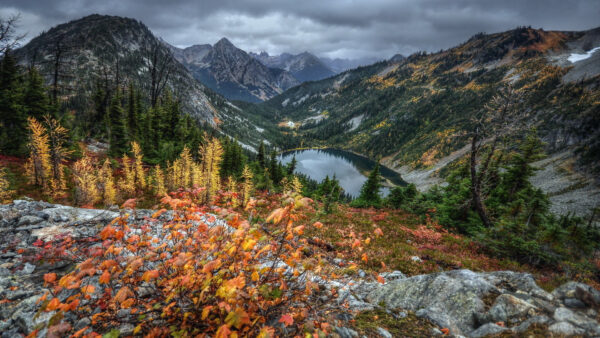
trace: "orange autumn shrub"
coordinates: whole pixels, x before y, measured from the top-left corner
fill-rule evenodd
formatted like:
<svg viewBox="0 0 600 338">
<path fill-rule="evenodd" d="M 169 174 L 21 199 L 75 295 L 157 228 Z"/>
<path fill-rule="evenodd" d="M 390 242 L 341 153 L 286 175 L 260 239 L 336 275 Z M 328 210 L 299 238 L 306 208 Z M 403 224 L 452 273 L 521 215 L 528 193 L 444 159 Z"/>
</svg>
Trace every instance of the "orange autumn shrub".
<svg viewBox="0 0 600 338">
<path fill-rule="evenodd" d="M 318 335 L 328 334 L 313 324 L 320 319 L 317 311 L 309 306 L 316 296 L 325 296 L 312 277 L 327 278 L 322 271 L 323 259 L 319 254 L 305 255 L 307 240 L 299 238 L 305 226 L 300 223 L 303 209 L 310 208 L 311 200 L 297 195 L 284 195 L 280 204 L 264 222 L 243 219 L 238 213 L 225 209 L 214 210 L 226 223 L 205 212 L 205 208 L 193 202 L 203 191 L 197 191 L 178 195 L 186 198 L 163 197 L 162 202 L 165 208 L 158 211 L 144 222 L 129 224 L 127 214 L 116 219 L 99 232 L 98 244 L 90 257 L 79 263 L 73 271 L 59 278 L 49 274 L 44 279 L 46 284 L 52 287 L 52 292 L 44 297 L 41 311 L 57 311 L 48 327 L 60 326 L 61 334 L 81 336 L 86 332 L 106 333 L 126 323 L 133 323 L 135 334 L 151 336 L 207 336 L 216 337 L 296 335 L 308 330 Z M 78 318 L 91 317 L 91 325 L 76 332 L 61 319 L 69 311 Z M 252 216 L 255 201 L 251 199 L 246 208 Z M 310 322 L 308 328 L 303 325 Z"/>
</svg>

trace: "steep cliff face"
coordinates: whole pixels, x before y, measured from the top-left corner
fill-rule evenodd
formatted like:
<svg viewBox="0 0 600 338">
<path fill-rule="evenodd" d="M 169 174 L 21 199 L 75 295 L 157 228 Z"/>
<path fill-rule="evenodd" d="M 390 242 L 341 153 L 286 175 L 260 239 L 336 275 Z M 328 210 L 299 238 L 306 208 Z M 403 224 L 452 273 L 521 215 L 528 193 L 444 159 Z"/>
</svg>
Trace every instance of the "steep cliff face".
<svg viewBox="0 0 600 338">
<path fill-rule="evenodd" d="M 289 72 L 279 69 L 271 69 L 249 55 L 244 51 L 236 47 L 224 37 L 213 46 L 207 45 L 196 45 L 183 49 L 170 46 L 176 58 L 187 67 L 197 80 L 229 99 L 256 102 L 267 100 L 300 83 Z"/>
<path fill-rule="evenodd" d="M 21 63 L 38 67 L 45 76 L 48 84 L 53 87 L 56 81 L 59 94 L 64 100 L 68 100 L 73 107 L 85 109 L 92 104 L 91 94 L 99 82 L 112 88 L 130 82 L 147 92 L 151 92 L 152 80 L 153 63 L 157 71 L 162 71 L 162 79 L 166 81 L 163 87 L 179 94 L 184 111 L 201 120 L 212 122 L 220 112 L 207 89 L 196 81 L 182 64 L 173 59 L 169 50 L 144 24 L 136 20 L 122 17 L 99 15 L 91 15 L 83 18 L 59 25 L 41 34 L 16 51 Z"/>
</svg>

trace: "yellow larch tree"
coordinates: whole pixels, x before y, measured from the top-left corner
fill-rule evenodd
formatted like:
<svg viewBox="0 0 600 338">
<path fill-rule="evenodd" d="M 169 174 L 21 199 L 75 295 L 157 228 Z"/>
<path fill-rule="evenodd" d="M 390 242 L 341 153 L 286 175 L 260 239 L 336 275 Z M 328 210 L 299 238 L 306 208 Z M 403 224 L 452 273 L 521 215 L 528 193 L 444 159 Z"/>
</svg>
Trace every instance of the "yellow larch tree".
<svg viewBox="0 0 600 338">
<path fill-rule="evenodd" d="M 65 168 L 64 161 L 71 152 L 65 148 L 68 136 L 68 130 L 59 124 L 61 123 L 55 119 L 48 116 L 44 116 L 45 123 L 48 129 L 49 149 L 50 162 L 51 166 L 50 181 L 50 185 L 54 196 L 63 193 L 66 189 Z"/>
<path fill-rule="evenodd" d="M 185 145 L 179 158 L 178 163 L 177 170 L 179 170 L 177 177 L 179 178 L 178 187 L 187 188 L 192 187 L 193 183 L 192 182 L 192 177 L 194 162 L 190 151 L 188 147 Z"/>
<path fill-rule="evenodd" d="M 129 195 L 128 198 L 132 197 L 135 193 L 136 184 L 135 183 L 135 171 L 134 165 L 128 155 L 124 155 L 122 159 L 123 173 L 123 177 L 120 182 L 120 186 L 123 191 Z"/>
<path fill-rule="evenodd" d="M 80 205 L 92 206 L 101 200 L 101 195 L 98 186 L 98 175 L 94 164 L 92 158 L 86 155 L 73 164 L 73 172 L 75 184 L 75 202 Z"/>
<path fill-rule="evenodd" d="M 133 157 L 134 161 L 132 171 L 135 177 L 135 185 L 141 189 L 145 189 L 146 185 L 146 180 L 144 171 L 143 166 L 143 154 L 141 148 L 136 141 L 132 142 L 132 147 Z"/>
<path fill-rule="evenodd" d="M 302 184 L 297 176 L 294 176 L 292 180 L 291 181 L 291 190 L 296 193 L 299 194 L 303 193 L 302 192 Z"/>
<path fill-rule="evenodd" d="M 0 203 L 5 203 L 9 201 L 14 192 L 10 188 L 10 184 L 6 176 L 6 171 L 4 168 L 0 168 Z"/>
<path fill-rule="evenodd" d="M 117 191 L 115 185 L 112 168 L 109 159 L 106 159 L 103 164 L 98 174 L 102 189 L 102 193 L 103 201 L 105 205 L 112 205 L 116 203 L 117 197 Z"/>
<path fill-rule="evenodd" d="M 48 135 L 44 126 L 33 117 L 28 117 L 28 128 L 30 132 L 30 143 L 29 141 L 30 156 L 26 164 L 26 173 L 31 184 L 35 184 L 49 189 L 51 173 L 51 165 L 49 139 Z"/>
<path fill-rule="evenodd" d="M 153 189 L 155 193 L 156 196 L 164 196 L 167 192 L 165 186 L 165 180 L 164 176 L 163 171 L 160 166 L 160 165 L 157 164 L 154 169 L 153 178 Z"/>
<path fill-rule="evenodd" d="M 253 185 L 252 181 L 253 177 L 252 173 L 249 168 L 248 165 L 245 165 L 242 172 L 243 183 L 242 188 L 242 192 L 243 204 L 245 207 L 250 198 L 253 189 Z"/>
<path fill-rule="evenodd" d="M 231 176 L 229 176 L 228 179 L 227 184 L 227 188 L 230 198 L 231 206 L 235 208 L 236 207 L 237 207 L 239 202 L 237 196 L 237 183 L 235 179 Z"/>
<path fill-rule="evenodd" d="M 191 183 L 192 187 L 200 187 L 204 185 L 204 182 L 202 172 L 202 166 L 195 162 L 192 163 L 191 174 Z"/>
<path fill-rule="evenodd" d="M 205 193 L 203 201 L 206 203 L 210 203 L 220 187 L 220 165 L 223 153 L 223 149 L 218 139 L 212 138 L 200 147 L 200 153 L 203 160 L 201 165 L 201 169 L 204 182 L 203 186 L 205 187 Z"/>
</svg>

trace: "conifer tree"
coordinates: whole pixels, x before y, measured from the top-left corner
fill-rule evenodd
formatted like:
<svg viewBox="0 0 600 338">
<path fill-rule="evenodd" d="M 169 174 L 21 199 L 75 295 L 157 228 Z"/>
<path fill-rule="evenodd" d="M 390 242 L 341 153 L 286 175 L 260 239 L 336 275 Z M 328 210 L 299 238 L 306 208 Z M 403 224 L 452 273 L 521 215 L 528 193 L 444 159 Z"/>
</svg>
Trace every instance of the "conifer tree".
<svg viewBox="0 0 600 338">
<path fill-rule="evenodd" d="M 363 206 L 374 206 L 376 207 L 381 205 L 381 198 L 379 194 L 379 191 L 381 187 L 381 179 L 379 171 L 380 167 L 378 162 L 369 175 L 366 182 L 362 186 L 360 194 L 358 198 L 353 204 Z"/>
<path fill-rule="evenodd" d="M 261 140 L 261 142 L 259 146 L 257 157 L 258 163 L 259 161 L 260 168 L 265 168 L 266 166 L 265 150 L 264 141 Z"/>
<path fill-rule="evenodd" d="M 205 179 L 204 185 L 205 189 L 205 193 L 204 202 L 210 203 L 220 187 L 220 167 L 223 151 L 222 147 L 217 138 L 213 138 L 200 147 L 200 153 L 202 157 L 202 174 Z"/>
<path fill-rule="evenodd" d="M 287 173 L 288 175 L 292 175 L 294 172 L 296 168 L 297 162 L 295 155 L 295 153 L 292 158 L 292 159 L 288 165 L 287 169 Z"/>
<path fill-rule="evenodd" d="M 135 166 L 132 162 L 128 155 L 124 155 L 122 159 L 123 171 L 123 178 L 121 181 L 120 185 L 123 191 L 130 195 L 130 196 L 135 194 L 136 185 L 135 174 Z"/>
<path fill-rule="evenodd" d="M 128 91 L 127 110 L 127 125 L 130 139 L 137 139 L 139 135 L 138 132 L 139 110 L 140 109 L 138 100 L 137 99 L 136 90 L 135 90 L 132 82 L 130 82 Z"/>
<path fill-rule="evenodd" d="M 154 169 L 153 178 L 153 189 L 156 196 L 163 196 L 166 194 L 165 181 L 164 175 L 160 165 L 157 164 Z"/>
<path fill-rule="evenodd" d="M 36 68 L 32 67 L 29 71 L 23 101 L 25 106 L 25 110 L 28 115 L 37 119 L 40 120 L 49 112 L 50 108 L 49 99 L 46 93 L 46 90 L 44 86 L 44 80 L 40 75 Z"/>
<path fill-rule="evenodd" d="M 52 169 L 51 170 L 51 186 L 52 190 L 55 195 L 65 191 L 66 189 L 65 168 L 64 162 L 71 152 L 65 146 L 68 136 L 68 132 L 57 120 L 46 115 L 44 118 L 48 129 L 49 149 L 50 161 Z"/>
<path fill-rule="evenodd" d="M 238 206 L 238 200 L 236 196 L 237 194 L 237 183 L 233 177 L 229 175 L 227 183 L 227 188 L 229 195 L 230 193 L 230 198 L 231 206 L 234 208 Z"/>
<path fill-rule="evenodd" d="M 253 187 L 253 175 L 251 171 L 248 166 L 249 165 L 245 165 L 242 174 L 243 183 L 242 190 L 243 206 L 244 204 L 245 207 L 249 200 L 252 193 Z"/>
<path fill-rule="evenodd" d="M 26 172 L 30 183 L 46 188 L 50 188 L 50 182 L 52 170 L 50 152 L 49 137 L 43 125 L 31 116 L 28 120 L 28 128 L 30 131 L 30 140 L 29 144 L 30 154 L 28 161 L 26 164 Z"/>
<path fill-rule="evenodd" d="M 105 205 L 112 205 L 116 203 L 117 191 L 115 185 L 112 168 L 109 159 L 106 159 L 103 164 L 98 174 L 98 176 L 102 186 L 102 193 L 103 201 Z"/>
<path fill-rule="evenodd" d="M 75 203 L 86 206 L 92 206 L 100 201 L 101 195 L 98 189 L 98 176 L 92 159 L 86 154 L 85 156 L 73 164 L 73 173 L 75 184 Z"/>
<path fill-rule="evenodd" d="M 134 162 L 133 167 L 133 171 L 135 178 L 135 185 L 140 189 L 145 189 L 146 185 L 146 180 L 144 171 L 143 166 L 143 156 L 141 148 L 138 143 L 134 141 L 131 143 L 133 155 Z"/>
<path fill-rule="evenodd" d="M 110 154 L 115 157 L 119 156 L 126 152 L 127 148 L 127 138 L 125 125 L 124 120 L 124 114 L 123 109 L 121 105 L 121 97 L 117 94 L 112 98 L 108 114 L 109 114 L 110 134 Z"/>
<path fill-rule="evenodd" d="M 302 184 L 297 176 L 294 176 L 292 180 L 291 181 L 291 185 L 292 189 L 295 193 L 300 194 L 302 193 L 302 188 L 303 188 Z"/>
<path fill-rule="evenodd" d="M 7 178 L 6 171 L 6 169 L 2 168 L 0 168 L 0 203 L 5 203 L 9 202 L 10 199 L 14 192 L 10 188 L 10 184 Z"/>
<path fill-rule="evenodd" d="M 26 143 L 27 137 L 27 116 L 22 103 L 23 92 L 22 79 L 20 73 L 20 68 L 17 63 L 10 50 L 5 52 L 0 65 L 0 153 L 7 155 L 21 156 L 27 153 Z"/>
</svg>

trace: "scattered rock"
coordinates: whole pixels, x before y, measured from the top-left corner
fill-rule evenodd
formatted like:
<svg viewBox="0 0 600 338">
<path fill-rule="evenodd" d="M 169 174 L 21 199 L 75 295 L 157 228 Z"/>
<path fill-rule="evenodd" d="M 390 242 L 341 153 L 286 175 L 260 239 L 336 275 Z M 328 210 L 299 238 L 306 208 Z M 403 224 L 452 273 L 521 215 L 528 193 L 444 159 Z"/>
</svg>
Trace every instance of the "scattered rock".
<svg viewBox="0 0 600 338">
<path fill-rule="evenodd" d="M 570 308 L 579 308 L 579 309 L 587 307 L 586 306 L 586 304 L 576 298 L 568 298 L 564 299 L 564 305 Z"/>
<path fill-rule="evenodd" d="M 359 337 L 358 333 L 355 331 L 349 328 L 343 327 L 335 327 L 334 330 L 340 337 L 341 338 L 354 338 Z"/>
<path fill-rule="evenodd" d="M 509 294 L 503 294 L 496 298 L 495 302 L 488 312 L 487 316 L 488 320 L 485 322 L 512 322 L 529 314 L 536 313 L 531 311 L 539 310 L 537 307 L 523 300 Z"/>
<path fill-rule="evenodd" d="M 577 328 L 567 322 L 558 322 L 549 326 L 548 330 L 553 333 L 557 334 L 568 335 L 580 335 L 585 333 L 584 329 Z"/>
<path fill-rule="evenodd" d="M 377 330 L 377 332 L 381 337 L 386 338 L 393 338 L 392 334 L 384 328 L 378 327 Z"/>
<path fill-rule="evenodd" d="M 498 334 L 502 332 L 509 330 L 505 327 L 500 326 L 494 323 L 488 323 L 483 325 L 471 333 L 470 336 L 475 338 L 484 337 L 490 335 Z"/>
<path fill-rule="evenodd" d="M 39 216 L 30 215 L 26 215 L 21 217 L 17 225 L 17 226 L 32 225 L 37 224 L 43 221 L 43 218 L 37 217 Z"/>
</svg>

